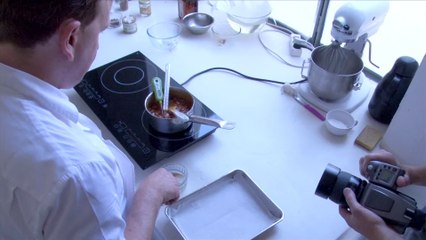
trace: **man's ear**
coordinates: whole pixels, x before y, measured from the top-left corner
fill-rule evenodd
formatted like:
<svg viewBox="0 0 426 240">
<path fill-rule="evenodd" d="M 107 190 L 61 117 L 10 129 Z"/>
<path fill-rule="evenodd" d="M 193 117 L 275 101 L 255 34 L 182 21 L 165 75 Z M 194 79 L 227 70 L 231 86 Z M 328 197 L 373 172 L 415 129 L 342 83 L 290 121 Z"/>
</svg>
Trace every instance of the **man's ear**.
<svg viewBox="0 0 426 240">
<path fill-rule="evenodd" d="M 69 61 L 73 61 L 75 52 L 76 45 L 79 39 L 79 31 L 81 31 L 80 25 L 81 27 L 81 22 L 73 19 L 69 19 L 69 20 L 64 21 L 61 25 L 58 31 L 59 31 L 59 46 L 61 50 L 61 51 L 64 55 Z"/>
</svg>

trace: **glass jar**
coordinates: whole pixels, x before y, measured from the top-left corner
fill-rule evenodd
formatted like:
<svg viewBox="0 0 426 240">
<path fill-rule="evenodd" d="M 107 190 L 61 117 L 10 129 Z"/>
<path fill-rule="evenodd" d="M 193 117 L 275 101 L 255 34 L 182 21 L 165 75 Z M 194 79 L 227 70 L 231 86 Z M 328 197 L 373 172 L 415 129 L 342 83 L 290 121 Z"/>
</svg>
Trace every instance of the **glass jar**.
<svg viewBox="0 0 426 240">
<path fill-rule="evenodd" d="M 120 7 L 120 10 L 123 11 L 127 11 L 128 9 L 128 0 L 120 0 L 120 5 L 119 3 Z"/>
<path fill-rule="evenodd" d="M 178 0 L 178 15 L 180 19 L 183 19 L 184 16 L 190 13 L 199 11 L 198 10 L 198 0 Z"/>
<path fill-rule="evenodd" d="M 139 4 L 140 14 L 142 16 L 150 16 L 151 14 L 151 0 L 139 0 Z"/>
<path fill-rule="evenodd" d="M 137 25 L 135 16 L 129 15 L 128 16 L 124 16 L 122 19 L 123 29 L 124 32 L 129 34 L 134 33 L 137 31 Z"/>
</svg>

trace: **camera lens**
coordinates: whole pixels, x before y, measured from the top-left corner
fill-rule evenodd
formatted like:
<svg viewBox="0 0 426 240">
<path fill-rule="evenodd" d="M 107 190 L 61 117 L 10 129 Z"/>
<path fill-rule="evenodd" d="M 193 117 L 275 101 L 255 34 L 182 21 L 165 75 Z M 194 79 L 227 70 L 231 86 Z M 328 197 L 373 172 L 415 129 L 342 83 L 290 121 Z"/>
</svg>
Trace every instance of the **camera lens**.
<svg viewBox="0 0 426 240">
<path fill-rule="evenodd" d="M 335 184 L 337 180 L 337 177 L 340 172 L 340 168 L 333 166 L 335 165 L 328 164 L 320 180 L 316 189 L 315 194 L 323 198 L 327 199 L 330 195 L 332 192 Z"/>
<path fill-rule="evenodd" d="M 346 172 L 342 172 L 339 168 L 331 164 L 328 164 L 320 180 L 316 190 L 315 194 L 325 199 L 329 198 L 334 202 L 338 204 L 342 204 L 347 205 L 343 193 L 343 189 L 347 187 L 351 188 L 355 193 L 357 200 L 363 189 L 364 183 L 361 179 L 354 176 Z"/>
</svg>

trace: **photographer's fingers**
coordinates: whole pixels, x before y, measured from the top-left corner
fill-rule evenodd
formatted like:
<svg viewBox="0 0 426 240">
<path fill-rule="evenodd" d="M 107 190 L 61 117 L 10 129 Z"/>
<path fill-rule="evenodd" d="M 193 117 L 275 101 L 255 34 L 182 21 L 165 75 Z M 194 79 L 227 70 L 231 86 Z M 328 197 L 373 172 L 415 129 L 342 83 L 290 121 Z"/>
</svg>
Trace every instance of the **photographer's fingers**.
<svg viewBox="0 0 426 240">
<path fill-rule="evenodd" d="M 348 205 L 350 209 L 357 208 L 359 208 L 361 206 L 356 199 L 355 193 L 352 190 L 352 189 L 346 187 L 343 191 L 344 196 Z"/>
<path fill-rule="evenodd" d="M 348 206 L 340 205 L 339 208 L 339 213 L 351 227 L 352 225 L 356 220 L 356 216 L 353 216 L 353 211 L 357 211 L 355 210 L 360 207 L 360 204 L 357 202 L 356 197 L 353 191 L 349 188 L 346 188 L 342 191 Z"/>
<path fill-rule="evenodd" d="M 396 182 L 398 187 L 404 187 L 409 185 L 410 184 L 410 180 L 408 174 L 407 176 L 407 172 L 404 176 L 400 176 L 398 177 Z"/>
<path fill-rule="evenodd" d="M 394 165 L 398 165 L 397 159 L 389 152 L 385 150 L 381 149 L 376 152 L 372 153 L 370 153 L 361 158 L 359 162 L 359 166 L 360 172 L 363 176 L 367 176 L 367 166 L 369 162 L 375 160 L 387 163 Z"/>
<path fill-rule="evenodd" d="M 347 221 L 349 220 L 351 213 L 349 207 L 350 209 L 350 206 L 348 202 L 351 202 L 352 205 L 352 200 L 350 200 L 351 196 L 349 196 L 351 193 L 346 193 L 345 195 L 345 191 L 348 191 L 353 193 L 352 190 L 345 188 L 343 191 L 343 194 L 347 203 L 348 203 L 348 206 L 342 205 L 339 206 L 339 212 L 342 217 Z"/>
</svg>

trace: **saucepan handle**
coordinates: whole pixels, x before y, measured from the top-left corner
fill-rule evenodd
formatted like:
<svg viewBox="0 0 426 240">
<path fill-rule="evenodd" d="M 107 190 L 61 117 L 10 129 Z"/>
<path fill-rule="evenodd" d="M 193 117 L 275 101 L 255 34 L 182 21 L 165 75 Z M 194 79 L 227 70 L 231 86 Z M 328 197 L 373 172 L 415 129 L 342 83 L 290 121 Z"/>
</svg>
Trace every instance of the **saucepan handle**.
<svg viewBox="0 0 426 240">
<path fill-rule="evenodd" d="M 223 120 L 209 118 L 195 115 L 190 115 L 189 118 L 190 121 L 194 123 L 205 124 L 203 125 L 208 125 L 229 130 L 231 130 L 235 127 L 235 123 L 234 122 L 230 122 Z"/>
</svg>

